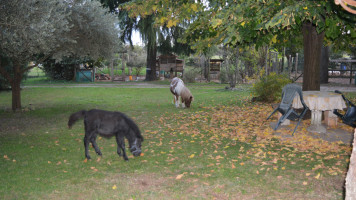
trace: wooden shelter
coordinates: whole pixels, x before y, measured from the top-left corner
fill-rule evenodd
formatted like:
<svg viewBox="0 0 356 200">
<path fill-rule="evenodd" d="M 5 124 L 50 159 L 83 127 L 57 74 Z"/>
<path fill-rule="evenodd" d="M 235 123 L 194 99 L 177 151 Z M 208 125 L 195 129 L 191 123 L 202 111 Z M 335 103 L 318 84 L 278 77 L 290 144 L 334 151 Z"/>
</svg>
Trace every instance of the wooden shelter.
<svg viewBox="0 0 356 200">
<path fill-rule="evenodd" d="M 210 59 L 209 62 L 209 75 L 211 79 L 219 79 L 221 67 L 222 66 L 222 62 L 225 60 L 221 59 L 215 58 L 217 59 Z"/>
<path fill-rule="evenodd" d="M 174 71 L 174 76 L 177 76 L 177 72 L 179 72 L 183 73 L 184 69 L 184 61 L 183 59 L 179 59 L 177 58 L 178 56 L 171 54 L 164 54 L 166 55 L 161 55 L 157 57 L 157 68 L 160 73 L 160 76 L 164 76 L 166 72 L 167 73 L 170 73 L 171 78 L 172 77 Z"/>
</svg>

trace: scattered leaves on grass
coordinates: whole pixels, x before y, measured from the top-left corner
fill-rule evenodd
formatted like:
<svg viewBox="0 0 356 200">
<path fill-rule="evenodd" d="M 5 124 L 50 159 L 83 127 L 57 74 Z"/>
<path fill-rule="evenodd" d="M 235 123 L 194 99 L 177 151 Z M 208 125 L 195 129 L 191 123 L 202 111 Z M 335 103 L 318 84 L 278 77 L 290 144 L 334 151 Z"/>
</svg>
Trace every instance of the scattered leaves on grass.
<svg viewBox="0 0 356 200">
<path fill-rule="evenodd" d="M 185 174 L 180 174 L 176 176 L 176 180 L 180 180 L 184 175 Z"/>
<path fill-rule="evenodd" d="M 193 143 L 200 144 L 203 148 L 199 150 L 200 154 L 195 152 L 187 152 L 186 156 L 189 158 L 198 158 L 206 157 L 213 161 L 204 165 L 207 167 L 227 168 L 235 169 L 238 164 L 240 168 L 252 164 L 259 167 L 255 174 L 276 172 L 280 170 L 290 170 L 290 168 L 298 167 L 302 163 L 307 168 L 305 173 L 308 178 L 312 173 L 315 179 L 321 179 L 320 173 L 325 173 L 331 175 L 345 174 L 345 168 L 344 163 L 350 162 L 347 159 L 351 150 L 349 146 L 339 142 L 328 142 L 321 139 L 313 137 L 306 129 L 310 124 L 310 120 L 304 120 L 299 126 L 293 137 L 291 137 L 295 125 L 293 124 L 287 128 L 281 126 L 276 133 L 270 126 L 271 121 L 277 121 L 277 117 L 267 122 L 261 123 L 274 110 L 267 104 L 256 103 L 252 104 L 245 99 L 242 106 L 227 106 L 205 107 L 201 110 L 194 111 L 190 110 L 180 110 L 173 114 L 161 115 L 152 121 L 159 122 L 159 126 L 155 126 L 155 130 L 144 130 L 145 134 L 149 137 L 156 139 L 149 142 L 150 145 L 159 147 L 156 150 L 150 149 L 151 155 L 166 156 L 166 161 L 169 165 L 180 159 L 174 156 L 174 152 L 184 149 L 184 145 L 189 145 Z M 173 136 L 171 141 L 165 139 L 165 135 Z M 177 181 L 182 178 L 184 174 L 181 174 L 176 177 Z M 236 150 L 236 155 L 231 155 L 231 149 Z M 347 129 L 347 127 L 340 123 L 341 128 Z M 169 144 L 169 149 L 164 146 Z M 225 164 L 226 160 L 231 164 Z M 283 178 L 279 175 L 277 179 Z M 309 184 L 305 181 L 303 185 Z M 184 136 L 183 139 L 177 136 Z M 232 141 L 227 144 L 226 141 Z"/>
<path fill-rule="evenodd" d="M 90 167 L 90 169 L 92 169 L 95 173 L 96 171 L 97 173 L 98 169 L 94 167 Z"/>
</svg>

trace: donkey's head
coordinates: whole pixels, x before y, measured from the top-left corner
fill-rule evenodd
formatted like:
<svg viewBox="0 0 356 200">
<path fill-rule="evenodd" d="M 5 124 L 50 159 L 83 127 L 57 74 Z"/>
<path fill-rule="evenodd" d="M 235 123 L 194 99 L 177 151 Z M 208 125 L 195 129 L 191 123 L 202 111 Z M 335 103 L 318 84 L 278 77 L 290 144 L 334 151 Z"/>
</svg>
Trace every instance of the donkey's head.
<svg viewBox="0 0 356 200">
<path fill-rule="evenodd" d="M 185 101 L 185 106 L 188 108 L 190 108 L 191 103 L 194 99 L 193 96 L 191 96 L 186 100 Z"/>
<path fill-rule="evenodd" d="M 141 154 L 141 147 L 142 139 L 140 138 L 136 138 L 134 142 L 131 144 L 130 145 L 130 152 L 135 156 L 140 156 Z"/>
</svg>

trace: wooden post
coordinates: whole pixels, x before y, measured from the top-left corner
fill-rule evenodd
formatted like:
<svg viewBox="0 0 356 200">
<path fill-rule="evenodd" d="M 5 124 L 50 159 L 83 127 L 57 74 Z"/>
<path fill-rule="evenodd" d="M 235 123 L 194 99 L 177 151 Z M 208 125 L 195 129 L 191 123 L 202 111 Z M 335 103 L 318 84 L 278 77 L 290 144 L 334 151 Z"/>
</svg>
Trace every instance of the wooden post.
<svg viewBox="0 0 356 200">
<path fill-rule="evenodd" d="M 285 71 L 284 70 L 284 66 L 285 56 L 285 46 L 283 49 L 283 54 L 282 59 L 281 63 L 282 61 L 281 68 L 281 72 Z"/>
<path fill-rule="evenodd" d="M 297 79 L 298 75 L 297 76 L 298 64 L 298 53 L 296 53 L 295 66 L 295 79 Z"/>
<path fill-rule="evenodd" d="M 268 56 L 269 48 L 267 45 L 266 49 L 266 53 L 265 66 L 265 74 L 267 77 L 268 73 Z"/>
<path fill-rule="evenodd" d="M 92 73 L 92 81 L 95 82 L 95 78 L 96 68 L 97 67 L 93 66 Z"/>
<path fill-rule="evenodd" d="M 352 82 L 352 64 L 351 62 L 350 71 L 350 85 Z"/>
<path fill-rule="evenodd" d="M 111 82 L 113 82 L 114 78 L 114 71 L 113 67 L 114 69 L 113 65 L 113 61 L 112 59 L 110 63 L 111 75 Z"/>
<path fill-rule="evenodd" d="M 345 186 L 346 190 L 345 200 L 352 200 L 356 199 L 356 130 L 355 128 L 353 144 L 353 148 L 352 153 L 350 159 L 349 169 L 347 173 Z"/>
<path fill-rule="evenodd" d="M 125 71 L 126 64 L 125 60 L 124 53 L 122 53 L 122 63 L 121 61 L 122 65 L 122 78 L 125 83 L 126 76 Z M 131 75 L 130 73 L 129 75 Z"/>
<path fill-rule="evenodd" d="M 292 58 L 291 55 L 289 55 L 287 61 L 288 62 L 287 65 L 288 70 L 287 68 L 289 75 L 289 77 L 291 77 L 292 67 L 291 66 L 291 62 Z"/>
<path fill-rule="evenodd" d="M 271 51 L 268 51 L 268 74 L 266 75 L 268 75 L 272 68 L 271 63 Z"/>
</svg>

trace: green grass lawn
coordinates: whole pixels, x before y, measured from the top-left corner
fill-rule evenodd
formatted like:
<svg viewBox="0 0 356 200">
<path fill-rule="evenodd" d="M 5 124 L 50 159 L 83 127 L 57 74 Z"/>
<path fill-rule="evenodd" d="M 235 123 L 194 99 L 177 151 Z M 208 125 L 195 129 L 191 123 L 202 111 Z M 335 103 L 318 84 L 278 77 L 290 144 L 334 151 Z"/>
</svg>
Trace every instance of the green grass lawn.
<svg viewBox="0 0 356 200">
<path fill-rule="evenodd" d="M 195 99 L 190 109 L 176 109 L 172 103 L 173 98 L 168 88 L 87 87 L 79 88 L 61 87 L 49 88 L 25 88 L 21 91 L 24 110 L 20 113 L 11 113 L 11 92 L 0 92 L 0 167 L 2 171 L 0 175 L 0 199 L 343 199 L 343 185 L 349 157 L 350 147 L 340 144 L 332 144 L 308 138 L 303 134 L 304 128 L 299 129 L 295 137 L 285 140 L 274 136 L 267 123 L 261 126 L 261 122 L 272 110 L 269 105 L 251 103 L 248 99 L 250 94 L 248 87 L 242 86 L 237 91 L 224 91 L 224 85 L 216 84 L 189 84 Z M 85 161 L 83 140 L 84 132 L 83 122 L 79 121 L 72 129 L 66 128 L 69 114 L 80 110 L 93 108 L 124 112 L 134 119 L 139 126 L 145 139 L 143 143 L 143 157 L 134 157 L 128 152 L 130 161 L 126 162 L 116 154 L 116 143 L 114 138 L 108 139 L 98 137 L 97 142 L 103 154 L 102 158 L 96 155 L 94 149 L 90 148 L 91 160 Z"/>
</svg>

